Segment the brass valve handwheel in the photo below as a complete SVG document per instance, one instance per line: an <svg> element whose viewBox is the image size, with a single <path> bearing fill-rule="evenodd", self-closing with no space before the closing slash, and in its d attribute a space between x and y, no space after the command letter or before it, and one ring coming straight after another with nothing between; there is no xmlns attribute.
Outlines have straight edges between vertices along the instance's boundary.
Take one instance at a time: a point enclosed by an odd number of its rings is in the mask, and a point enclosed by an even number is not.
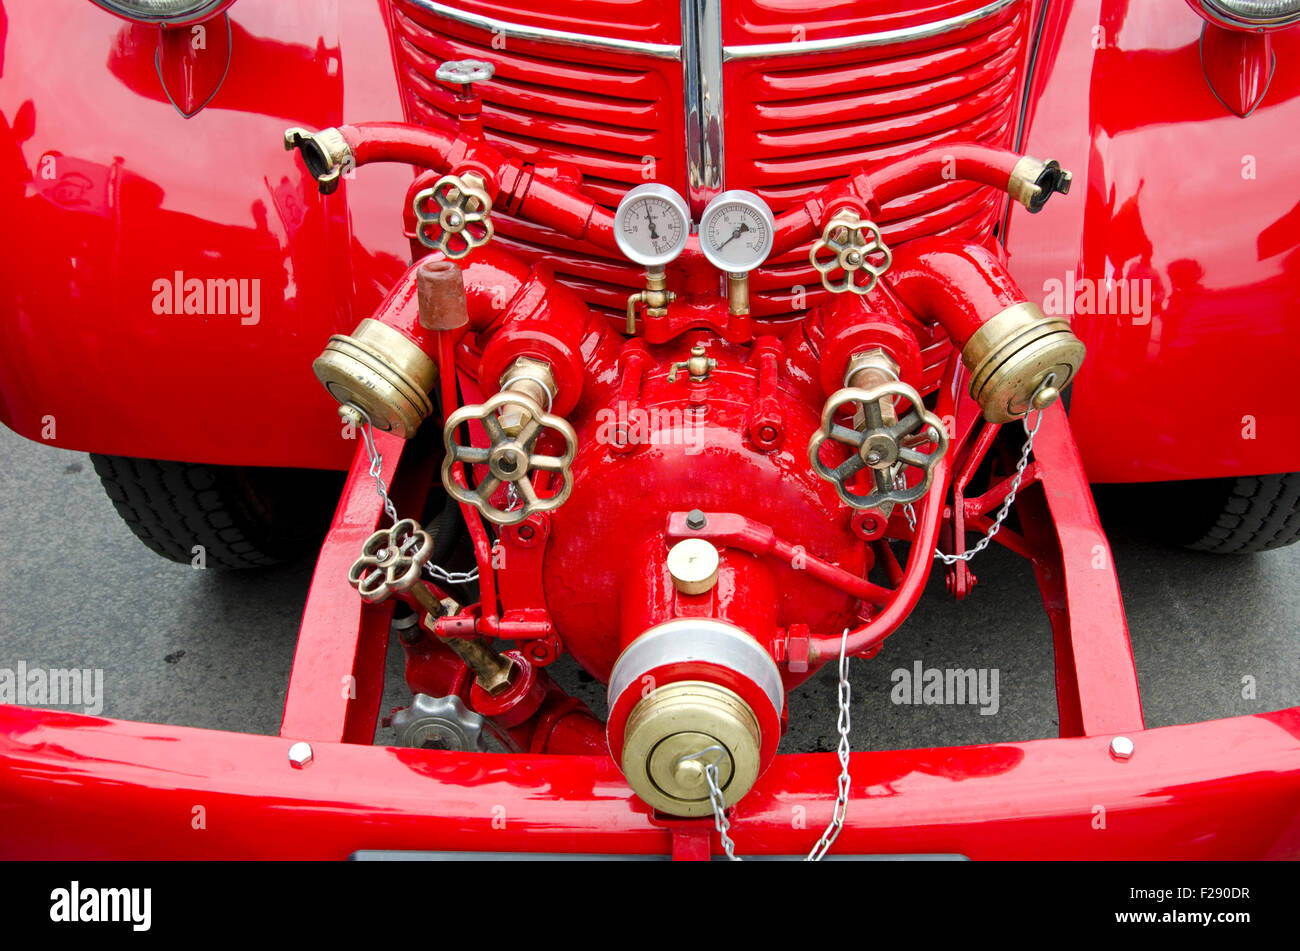
<svg viewBox="0 0 1300 951"><path fill-rule="evenodd" d="M490 521L499 525L516 525L533 513L552 510L567 500L572 490L571 464L576 453L577 437L571 425L564 419L541 410L537 403L518 392L502 390L481 404L463 407L449 416L444 427L445 456L442 469L443 486L456 500L473 505ZM451 467L457 462L469 465L486 465L489 473L472 489L460 486L451 477ZM471 420L481 423L492 443L486 447L462 445L457 440L457 430ZM565 439L566 451L559 456L534 453L533 447L542 431L547 429L557 432ZM538 471L559 473L561 480L559 491L545 499L538 497L530 476ZM502 509L492 504L491 498L503 483L513 486L521 504L518 508ZM516 434L507 433L497 413L507 405L523 410L519 415L524 421Z"/></svg>
<svg viewBox="0 0 1300 951"><path fill-rule="evenodd" d="M832 293L853 292L862 295L869 293L892 263L892 253L884 242L880 229L874 222L862 219L853 211L840 211L828 221L822 236L810 249L810 261L819 273L823 286ZM843 272L843 279L833 280L831 275L839 271ZM865 282L859 282L861 275L865 275Z"/></svg>
<svg viewBox="0 0 1300 951"><path fill-rule="evenodd" d="M838 390L825 404L819 430L812 435L808 450L811 466L820 477L834 484L841 499L854 509L875 508L888 504L909 504L923 497L931 484L934 467L947 451L948 436L941 420L924 408L919 394L911 387L900 382L890 382L866 389L849 387ZM827 466L820 458L821 447L828 439L850 447L854 452L836 467ZM836 422L835 417L846 403L860 404L864 423L860 430ZM907 412L898 412L897 422L886 422L880 401L888 397L900 398L910 404ZM854 491L849 486L858 472L870 468L874 489L865 495ZM917 485L900 489L895 486L901 470L908 467L922 470L922 479ZM922 452L918 446L926 442L935 444L930 452Z"/></svg>
<svg viewBox="0 0 1300 951"><path fill-rule="evenodd" d="M367 603L379 603L388 599L391 595L411 590L419 580L425 565L432 555L434 544L432 537L413 519L401 519L389 529L374 532L363 546L362 554L351 566L348 576L349 582Z"/></svg>
<svg viewBox="0 0 1300 951"><path fill-rule="evenodd" d="M417 224L416 235L422 245L442 252L449 259L459 259L468 255L471 251L488 243L494 235L494 227L490 216L492 203L481 178L472 172L461 176L445 174L430 188L419 191L412 202Z"/></svg>

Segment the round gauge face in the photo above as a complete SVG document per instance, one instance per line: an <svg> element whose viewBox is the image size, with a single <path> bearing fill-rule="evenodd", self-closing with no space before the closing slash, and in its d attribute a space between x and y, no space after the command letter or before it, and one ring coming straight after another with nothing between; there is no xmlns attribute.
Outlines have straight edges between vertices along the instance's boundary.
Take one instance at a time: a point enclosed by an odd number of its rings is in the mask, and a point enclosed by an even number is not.
<svg viewBox="0 0 1300 951"><path fill-rule="evenodd" d="M770 209L762 199L750 192L731 190L719 195L708 204L701 218L699 230L701 248L707 259L720 269L733 273L748 272L763 263L772 249L775 227L774 217Z"/></svg>
<svg viewBox="0 0 1300 951"><path fill-rule="evenodd" d="M615 219L615 236L619 247L630 260L647 267L661 266L675 259L685 247L690 231L690 218L685 200L669 187L655 183L635 187L626 194L617 208Z"/></svg>

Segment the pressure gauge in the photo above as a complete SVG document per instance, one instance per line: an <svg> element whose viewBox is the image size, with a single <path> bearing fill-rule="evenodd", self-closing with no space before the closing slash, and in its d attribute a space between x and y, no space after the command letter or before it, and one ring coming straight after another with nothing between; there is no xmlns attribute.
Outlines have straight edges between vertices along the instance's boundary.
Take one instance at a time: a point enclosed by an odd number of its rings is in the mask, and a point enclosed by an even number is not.
<svg viewBox="0 0 1300 951"><path fill-rule="evenodd" d="M619 248L630 260L647 267L661 267L676 258L685 247L690 231L690 220L688 207L684 199L673 189L659 183L648 183L629 190L620 202L615 215L615 237Z"/></svg>
<svg viewBox="0 0 1300 951"><path fill-rule="evenodd" d="M764 262L772 249L775 229L774 217L768 205L758 196L750 192L739 190L729 190L718 195L705 208L699 224L700 246L706 258L719 269L732 273L748 272Z"/></svg>

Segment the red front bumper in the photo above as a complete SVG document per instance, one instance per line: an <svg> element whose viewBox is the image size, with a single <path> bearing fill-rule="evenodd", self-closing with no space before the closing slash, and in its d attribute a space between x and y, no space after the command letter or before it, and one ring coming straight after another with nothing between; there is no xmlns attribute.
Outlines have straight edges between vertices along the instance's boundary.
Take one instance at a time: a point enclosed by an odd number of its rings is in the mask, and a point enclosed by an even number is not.
<svg viewBox="0 0 1300 951"><path fill-rule="evenodd" d="M462 754L315 742L313 763L299 770L288 762L289 739L137 723L5 706L0 709L0 854L7 858L252 858L341 859L365 849L491 852L669 854L674 833L653 823L609 758ZM854 754L848 819L832 854L954 853L985 860L1053 857L1227 859L1300 857L1300 709L1138 732L1131 760L1114 760L1104 735L979 746ZM732 832L740 854L806 854L830 816L838 764L833 753L781 756L733 812Z"/></svg>

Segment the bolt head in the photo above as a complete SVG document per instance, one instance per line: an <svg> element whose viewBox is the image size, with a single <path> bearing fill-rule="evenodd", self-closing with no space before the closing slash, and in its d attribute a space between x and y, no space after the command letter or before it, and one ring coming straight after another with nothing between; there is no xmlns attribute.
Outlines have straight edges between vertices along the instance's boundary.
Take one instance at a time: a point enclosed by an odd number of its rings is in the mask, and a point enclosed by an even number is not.
<svg viewBox="0 0 1300 951"><path fill-rule="evenodd" d="M1131 758L1135 750L1135 744L1131 738L1124 736L1115 736L1110 743L1110 751L1113 757L1117 759L1124 760Z"/></svg>
<svg viewBox="0 0 1300 951"><path fill-rule="evenodd" d="M313 761L313 751L311 745L304 741L299 741L290 746L288 753L288 758L291 765L295 768L303 769Z"/></svg>
<svg viewBox="0 0 1300 951"><path fill-rule="evenodd" d="M702 511L698 509L693 509L686 515L686 524L689 529L697 531L703 529L707 523L706 517Z"/></svg>

